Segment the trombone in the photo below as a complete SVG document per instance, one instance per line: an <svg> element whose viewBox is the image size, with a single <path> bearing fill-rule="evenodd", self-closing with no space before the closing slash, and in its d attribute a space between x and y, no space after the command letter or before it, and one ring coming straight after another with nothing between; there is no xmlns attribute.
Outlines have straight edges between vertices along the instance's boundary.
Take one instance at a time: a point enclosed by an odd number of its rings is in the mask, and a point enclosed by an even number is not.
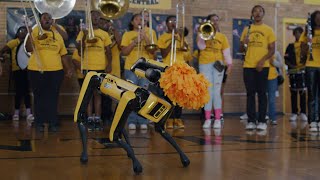
<svg viewBox="0 0 320 180"><path fill-rule="evenodd" d="M185 45L184 31L185 25L185 4L184 0L180 0L176 5L176 25L175 29L172 30L172 38L171 47L170 62L170 66L174 63L176 62L177 44L176 40L175 39L175 34L177 33L176 31L180 30L181 34L179 51L188 51L188 47L186 46ZM179 27L179 13L181 13L182 19L182 27Z"/></svg>
<svg viewBox="0 0 320 180"><path fill-rule="evenodd" d="M145 28L145 13L146 11L149 15L149 36L151 41L150 44L145 46L146 51L148 51L150 53L154 53L158 48L158 47L154 42L153 34L152 29L152 17L151 10L143 9L142 13L141 11L142 17L142 27L145 32L144 26Z"/></svg>

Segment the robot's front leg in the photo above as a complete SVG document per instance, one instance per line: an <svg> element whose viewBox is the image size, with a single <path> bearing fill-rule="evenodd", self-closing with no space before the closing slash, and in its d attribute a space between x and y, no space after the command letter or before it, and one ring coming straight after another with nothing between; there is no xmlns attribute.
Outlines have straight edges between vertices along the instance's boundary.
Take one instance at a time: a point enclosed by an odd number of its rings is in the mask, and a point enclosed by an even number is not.
<svg viewBox="0 0 320 180"><path fill-rule="evenodd" d="M116 143L126 151L128 156L132 159L134 173L138 174L142 172L142 167L140 163L135 156L134 152L132 148L129 144L122 140L123 135L128 143L128 137L126 137L126 132L124 128L129 115L138 105L138 104L135 93L131 91L126 91L122 96L117 107L111 127L109 137L111 141L116 141Z"/></svg>
<svg viewBox="0 0 320 180"><path fill-rule="evenodd" d="M169 112L162 120L157 123L155 123L155 131L157 132L166 140L174 147L179 154L180 156L181 163L182 163L184 167L186 167L190 164L190 160L189 159L186 155L181 149L175 141L170 134L167 133L164 129L164 125L166 121L166 119L170 117L171 112ZM173 107L171 110L172 111Z"/></svg>
<svg viewBox="0 0 320 180"><path fill-rule="evenodd" d="M87 163L88 159L87 146L87 136L85 124L87 123L86 110L90 100L92 98L94 90L95 90L99 87L100 83L100 79L97 73L95 72L89 72L86 76L80 92L79 97L76 108L74 114L74 121L77 122L82 142L82 149L83 149L81 154L80 161L83 163Z"/></svg>

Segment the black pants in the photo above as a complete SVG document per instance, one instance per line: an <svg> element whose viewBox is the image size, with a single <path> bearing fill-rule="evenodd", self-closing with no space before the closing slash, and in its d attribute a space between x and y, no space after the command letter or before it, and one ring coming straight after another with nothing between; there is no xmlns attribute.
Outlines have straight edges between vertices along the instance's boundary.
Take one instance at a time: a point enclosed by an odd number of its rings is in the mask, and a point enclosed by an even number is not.
<svg viewBox="0 0 320 180"><path fill-rule="evenodd" d="M112 117L113 113L112 108L112 101L111 97L107 96L108 95L103 95L102 98L102 112L101 117L104 121L105 122L112 122Z"/></svg>
<svg viewBox="0 0 320 180"><path fill-rule="evenodd" d="M174 109L170 117L172 119L177 119L181 118L182 112L182 107L181 107L177 105L173 107L175 108Z"/></svg>
<svg viewBox="0 0 320 180"><path fill-rule="evenodd" d="M291 99L292 113L294 114L298 114L298 106L297 104L298 94L299 92L300 100L300 113L302 113L306 114L306 91L292 91L291 89L290 93L291 91Z"/></svg>
<svg viewBox="0 0 320 180"><path fill-rule="evenodd" d="M32 89L34 96L34 113L37 127L42 126L45 121L49 121L48 122L50 126L57 126L58 120L58 111L57 113L58 106L59 90L64 77L64 73L62 69L58 71L46 71L42 73L35 71L29 71L29 75Z"/></svg>
<svg viewBox="0 0 320 180"><path fill-rule="evenodd" d="M29 85L28 74L26 70L18 70L13 72L13 75L15 83L15 94L16 92L15 99L15 109L20 109L21 103L21 101L24 97L24 103L27 109L31 107L31 99L29 93Z"/></svg>
<svg viewBox="0 0 320 180"><path fill-rule="evenodd" d="M269 68L265 68L260 72L259 72L254 68L244 68L244 81L247 93L247 108L248 122L255 122L256 120L256 110L255 95L257 92L258 96L258 122L266 123L264 122L266 122L265 115L266 117L267 105L267 96L266 94L267 90L268 76Z"/></svg>
<svg viewBox="0 0 320 180"><path fill-rule="evenodd" d="M320 89L320 68L312 67L307 67L306 70L307 87L308 91L308 118L309 122L316 122L316 114L317 110L316 107L316 101L320 102L319 101ZM318 96L318 100L317 98Z"/></svg>

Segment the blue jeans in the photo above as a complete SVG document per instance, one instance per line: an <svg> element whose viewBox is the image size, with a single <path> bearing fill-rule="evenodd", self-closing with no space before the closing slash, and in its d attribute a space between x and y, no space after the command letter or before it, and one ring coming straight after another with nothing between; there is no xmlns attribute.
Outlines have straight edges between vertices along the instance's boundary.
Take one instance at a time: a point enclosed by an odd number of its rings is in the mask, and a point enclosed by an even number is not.
<svg viewBox="0 0 320 180"><path fill-rule="evenodd" d="M276 92L278 88L278 85L277 78L276 78L272 80L268 80L268 113L271 121L275 121L276 119Z"/></svg>
<svg viewBox="0 0 320 180"><path fill-rule="evenodd" d="M137 85L146 89L148 89L149 81L145 78L140 78L131 71L129 70L125 70L125 79L131 81L136 85ZM128 124L147 124L148 122L148 120L138 115L134 112L131 112L128 118Z"/></svg>

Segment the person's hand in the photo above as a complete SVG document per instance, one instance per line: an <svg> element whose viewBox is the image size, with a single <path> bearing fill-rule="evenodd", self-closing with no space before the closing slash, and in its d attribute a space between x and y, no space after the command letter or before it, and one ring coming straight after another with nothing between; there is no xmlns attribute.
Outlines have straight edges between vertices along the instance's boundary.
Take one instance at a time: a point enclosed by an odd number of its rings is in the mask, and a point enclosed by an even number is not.
<svg viewBox="0 0 320 180"><path fill-rule="evenodd" d="M67 78L71 78L73 74L73 69L69 68L69 70L68 68L65 75Z"/></svg>
<svg viewBox="0 0 320 180"><path fill-rule="evenodd" d="M228 75L230 75L232 70L232 65L228 65L228 67L226 73Z"/></svg>
<svg viewBox="0 0 320 180"><path fill-rule="evenodd" d="M111 73L112 69L112 68L111 64L108 64L105 71L107 72L105 73Z"/></svg>
<svg viewBox="0 0 320 180"><path fill-rule="evenodd" d="M257 65L256 68L258 72L261 72L263 69L265 61L261 60L260 60Z"/></svg>

